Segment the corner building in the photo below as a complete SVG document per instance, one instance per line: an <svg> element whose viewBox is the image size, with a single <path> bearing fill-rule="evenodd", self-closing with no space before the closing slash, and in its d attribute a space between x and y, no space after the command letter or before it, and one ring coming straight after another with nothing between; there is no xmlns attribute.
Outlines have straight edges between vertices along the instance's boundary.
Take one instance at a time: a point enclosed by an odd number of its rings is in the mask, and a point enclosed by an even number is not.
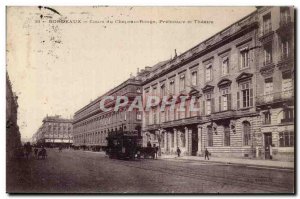
<svg viewBox="0 0 300 199"><path fill-rule="evenodd" d="M54 116L47 116L43 119L43 123L42 125L34 135L33 138L35 142L39 145L42 145L48 147L53 147L64 146L66 147L72 145L73 141L73 135L72 120L70 119L61 118L58 114Z"/></svg>
<svg viewBox="0 0 300 199"><path fill-rule="evenodd" d="M294 12L293 8L269 7L258 7L256 11L247 16L180 55L164 62L159 63L152 67L151 71L143 82L143 95L145 99L148 95L178 97L187 96L185 107L189 107L191 96L197 97L194 106L199 108L199 111L177 111L180 103L176 103L175 110L167 108L162 112L159 106L154 107L149 111L144 111L143 118L143 134L144 144L150 142L160 147L162 153L175 153L178 146L185 155L203 155L205 148L214 156L271 158L267 155L271 145L271 151L287 151L280 148L280 136L285 134L277 133L275 129L279 125L286 132L291 132L294 124L291 109L293 110L293 97L294 83L291 79L293 68L293 18ZM272 112L272 124L264 127L262 123L264 113L268 111ZM263 92L265 97L274 95L270 103L276 102L278 106L266 104L261 96ZM287 108L287 114L282 116L283 121L277 117L281 110ZM272 77L277 86L272 91L270 82ZM278 101L278 95L281 100L289 93L289 97L283 101ZM269 71L267 77L263 76L264 70ZM278 125L278 121L290 122ZM281 27L289 24L289 29ZM294 138L288 133L289 140ZM270 132L274 141L270 141ZM290 35L281 32L286 30ZM282 10L289 13L281 14ZM289 51L289 55L283 54ZM289 66L287 71L285 65Z"/></svg>

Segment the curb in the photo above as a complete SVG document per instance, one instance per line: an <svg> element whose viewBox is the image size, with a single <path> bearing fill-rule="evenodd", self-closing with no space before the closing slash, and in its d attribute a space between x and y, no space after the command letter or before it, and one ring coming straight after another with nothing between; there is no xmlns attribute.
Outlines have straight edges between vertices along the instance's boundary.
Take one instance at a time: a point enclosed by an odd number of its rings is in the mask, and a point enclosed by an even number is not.
<svg viewBox="0 0 300 199"><path fill-rule="evenodd" d="M221 163L229 165L240 166L256 167L264 168L277 169L294 170L294 167L275 166L265 165L256 164L236 163L232 162L228 162L213 160L203 160L187 159L174 158L170 157L171 158L160 158L160 160L168 160L173 159L171 160L185 161L202 162L208 162L217 163Z"/></svg>

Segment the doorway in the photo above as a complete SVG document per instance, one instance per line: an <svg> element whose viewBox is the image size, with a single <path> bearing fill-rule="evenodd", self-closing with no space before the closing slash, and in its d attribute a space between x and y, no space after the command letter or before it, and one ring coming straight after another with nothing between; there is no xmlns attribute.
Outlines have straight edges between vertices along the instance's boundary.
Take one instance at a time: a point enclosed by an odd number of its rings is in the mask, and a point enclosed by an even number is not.
<svg viewBox="0 0 300 199"><path fill-rule="evenodd" d="M191 154L192 156L196 156L198 151L198 138L199 140L198 135L198 130L197 126L196 126L192 128L192 149Z"/></svg>
<svg viewBox="0 0 300 199"><path fill-rule="evenodd" d="M264 134L264 138L265 154L265 159L272 159L271 153L271 149L270 149L272 145L272 134L270 133L266 133Z"/></svg>

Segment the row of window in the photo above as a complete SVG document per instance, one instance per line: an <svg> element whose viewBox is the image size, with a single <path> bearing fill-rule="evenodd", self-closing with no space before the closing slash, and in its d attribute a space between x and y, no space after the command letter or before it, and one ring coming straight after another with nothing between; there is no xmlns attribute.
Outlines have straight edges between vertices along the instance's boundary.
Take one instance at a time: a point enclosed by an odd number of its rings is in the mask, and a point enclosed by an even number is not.
<svg viewBox="0 0 300 199"><path fill-rule="evenodd" d="M109 134L105 131L101 131L101 134L100 132L96 132L91 134L78 135L74 136L74 142L77 143L87 144L96 143L106 143L106 138L108 135Z"/></svg>
<svg viewBox="0 0 300 199"><path fill-rule="evenodd" d="M115 113L111 113L104 115L106 116L102 116L89 120L90 121L85 121L74 125L74 132L83 132L98 128L104 125L107 125L115 123L119 121L126 121L127 119L127 113L125 109L124 111ZM136 120L140 121L142 119L141 114L142 113L138 112L136 114Z"/></svg>
<svg viewBox="0 0 300 199"><path fill-rule="evenodd" d="M243 134L243 144L244 146L248 146L251 145L251 126L249 122L247 121L245 121L242 123L243 127L242 126ZM208 126L207 129L207 144L209 147L213 147L214 145L213 140L214 134L216 130L217 129L213 129L212 126ZM230 129L229 125L225 126L224 127L224 146L231 146L231 138Z"/></svg>

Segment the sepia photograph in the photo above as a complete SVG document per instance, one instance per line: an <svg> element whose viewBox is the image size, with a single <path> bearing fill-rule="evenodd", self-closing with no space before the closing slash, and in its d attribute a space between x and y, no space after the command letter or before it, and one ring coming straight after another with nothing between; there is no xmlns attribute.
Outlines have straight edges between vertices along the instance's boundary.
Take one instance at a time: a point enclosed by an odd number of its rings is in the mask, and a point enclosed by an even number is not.
<svg viewBox="0 0 300 199"><path fill-rule="evenodd" d="M8 194L167 194L283 194L292 195L296 193L295 84L296 80L295 59L296 7L290 6L112 6L6 6L6 13L6 189Z"/></svg>

